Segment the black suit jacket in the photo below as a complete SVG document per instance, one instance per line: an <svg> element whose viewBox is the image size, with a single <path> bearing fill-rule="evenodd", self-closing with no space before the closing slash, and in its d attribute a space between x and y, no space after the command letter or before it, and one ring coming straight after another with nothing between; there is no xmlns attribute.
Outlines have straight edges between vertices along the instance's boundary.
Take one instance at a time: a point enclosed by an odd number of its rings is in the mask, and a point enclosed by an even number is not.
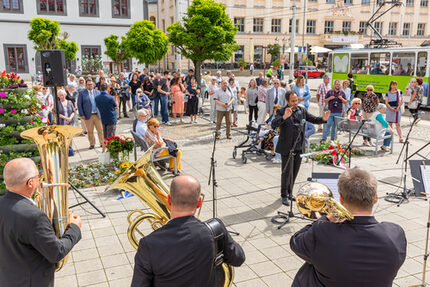
<svg viewBox="0 0 430 287"><path fill-rule="evenodd" d="M277 110L276 116L272 123L272 126L280 128L280 132L279 139L278 143L276 147L276 152L282 155L288 155L294 144L297 137L300 137L295 147L295 151L304 153L305 147L304 135L305 129L305 122L307 121L316 124L321 124L326 122L320 117L316 117L306 111L304 107L299 105L290 117L285 120L284 121L283 117L285 110L288 106L282 108Z"/></svg>
<svg viewBox="0 0 430 287"><path fill-rule="evenodd" d="M405 259L407 242L403 229L397 224L385 222L380 223L372 216L356 216L353 220L342 223L332 223L325 217L303 228L290 238L290 246L293 251L306 262L297 273L292 286L297 287L317 287L321 286L334 287L387 287L391 285Z"/></svg>
<svg viewBox="0 0 430 287"><path fill-rule="evenodd" d="M213 270L214 258L214 243L212 235L207 227L194 216L186 216L170 220L166 225L140 240L138 250L135 256L135 263L134 272L131 287L145 287L149 286L154 287L208 287L215 286L215 278ZM224 262L234 266L240 266L245 260L244 250L230 236L223 226L226 235L224 243Z"/></svg>
<svg viewBox="0 0 430 287"><path fill-rule="evenodd" d="M54 279L55 263L59 261L66 256L72 248L81 238L81 233L79 227L72 223L60 240L56 237L52 226L47 216L32 203L27 199L20 195L12 192L7 192L4 196L0 198L0 286L15 287L39 287L54 286Z"/></svg>

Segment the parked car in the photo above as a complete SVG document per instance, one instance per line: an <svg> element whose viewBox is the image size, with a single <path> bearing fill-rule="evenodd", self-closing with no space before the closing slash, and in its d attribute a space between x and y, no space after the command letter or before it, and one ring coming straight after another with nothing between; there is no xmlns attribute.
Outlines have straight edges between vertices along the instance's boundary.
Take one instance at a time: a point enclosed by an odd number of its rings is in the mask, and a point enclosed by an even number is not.
<svg viewBox="0 0 430 287"><path fill-rule="evenodd" d="M299 68L294 70L294 77L301 75L305 76L307 70L307 74L308 78L322 78L326 71L317 69L315 66L307 66L307 69L306 68L305 66L300 66Z"/></svg>

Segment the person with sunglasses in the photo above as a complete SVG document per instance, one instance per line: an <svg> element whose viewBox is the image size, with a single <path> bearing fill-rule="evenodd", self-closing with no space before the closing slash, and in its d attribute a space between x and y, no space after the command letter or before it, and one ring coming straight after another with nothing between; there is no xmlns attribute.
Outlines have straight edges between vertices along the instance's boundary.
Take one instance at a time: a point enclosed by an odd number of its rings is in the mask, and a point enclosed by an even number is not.
<svg viewBox="0 0 430 287"><path fill-rule="evenodd" d="M377 96L374 92L374 88L372 85L368 85L366 88L367 93L365 95L362 104L363 114L363 118L365 119L369 119L376 110L380 102ZM366 136L363 136L363 145L368 146L373 146L373 143L371 142L371 138Z"/></svg>
<svg viewBox="0 0 430 287"><path fill-rule="evenodd" d="M81 218L70 213L68 218L69 224L61 238L57 238L51 222L45 213L38 208L32 198L40 185L40 174L34 162L27 158L17 158L8 162L3 171L3 177L8 191L0 200L0 285L9 287L28 286L54 286L54 280L55 264L66 256L81 238Z"/></svg>

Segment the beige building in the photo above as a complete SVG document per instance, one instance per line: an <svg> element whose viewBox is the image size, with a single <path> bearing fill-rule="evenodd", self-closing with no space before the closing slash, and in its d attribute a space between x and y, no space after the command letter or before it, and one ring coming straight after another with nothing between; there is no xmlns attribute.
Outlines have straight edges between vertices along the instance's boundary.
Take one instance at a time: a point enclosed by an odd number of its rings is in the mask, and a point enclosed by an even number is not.
<svg viewBox="0 0 430 287"><path fill-rule="evenodd" d="M257 63L270 62L270 57L264 47L270 44L279 43L287 63L289 59L288 52L289 51L292 26L293 11L292 6L296 4L296 36L295 41L296 51L307 44L333 49L355 44L368 44L370 40L378 38L370 28L366 28L366 24L374 12L378 9L380 0L344 0L340 1L330 0L309 0L305 3L301 1L279 0L220 0L226 7L226 11L238 29L236 40L240 48L233 56L231 61L236 63L241 56L248 63L253 61ZM404 46L417 46L429 38L428 26L430 22L430 17L428 0L401 0L403 5L396 7L374 22L375 28L386 38L400 43ZM149 17L155 21L160 29L166 30L167 26L181 18L186 10L187 0L158 0L158 3L151 4L149 10ZM171 49L165 59L158 64L161 69L177 69L180 62L182 69L187 69L188 61L175 54L175 50ZM380 9L380 14L392 6L388 4ZM319 54L319 58L321 62L323 54Z"/></svg>

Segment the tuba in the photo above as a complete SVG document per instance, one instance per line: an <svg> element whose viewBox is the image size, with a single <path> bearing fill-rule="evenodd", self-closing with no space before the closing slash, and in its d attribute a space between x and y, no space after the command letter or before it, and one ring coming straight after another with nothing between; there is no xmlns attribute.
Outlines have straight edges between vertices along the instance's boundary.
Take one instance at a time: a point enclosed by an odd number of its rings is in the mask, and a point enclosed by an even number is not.
<svg viewBox="0 0 430 287"><path fill-rule="evenodd" d="M301 214L310 219L317 219L321 217L330 213L334 215L337 220L351 220L355 217L344 207L338 202L334 199L333 194L329 188L329 187L324 184L317 182L308 182L302 186L297 193L296 197L296 201L297 207Z"/></svg>
<svg viewBox="0 0 430 287"><path fill-rule="evenodd" d="M145 152L143 156L134 163L109 186L106 191L117 189L118 190L126 190L134 195L153 211L151 212L145 212L140 209L136 209L130 212L127 217L129 224L127 233L129 241L135 249L137 249L141 238L166 224L170 217L170 207L167 200L169 192L169 188L156 169L151 159L153 146ZM223 263L217 271L217 285L221 287L231 287L234 276L234 269L230 265ZM197 217L200 215L201 207L198 212Z"/></svg>
<svg viewBox="0 0 430 287"><path fill-rule="evenodd" d="M68 208L68 152L72 138L82 132L81 128L70 126L47 126L45 127L39 127L26 130L21 133L21 137L33 140L36 144L40 154L41 164L43 168L43 177L41 180L41 185L35 195L35 201L37 205L47 216L51 222L57 238L61 238L68 226L69 213ZM60 270L67 262L68 254L62 260L56 263L56 271Z"/></svg>

